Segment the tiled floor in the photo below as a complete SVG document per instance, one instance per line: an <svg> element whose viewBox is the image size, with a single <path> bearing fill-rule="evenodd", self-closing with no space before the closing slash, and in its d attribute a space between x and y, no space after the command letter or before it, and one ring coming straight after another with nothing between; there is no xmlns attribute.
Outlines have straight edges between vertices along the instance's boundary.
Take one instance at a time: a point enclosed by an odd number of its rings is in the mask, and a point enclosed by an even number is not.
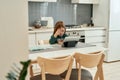
<svg viewBox="0 0 120 80"><path fill-rule="evenodd" d="M120 80L120 61L116 62L106 63L104 62L103 66L104 76L104 80ZM94 74L96 69L92 69L89 71L91 71L94 76Z"/></svg>
<svg viewBox="0 0 120 80"><path fill-rule="evenodd" d="M120 80L120 61L116 62L106 63L105 62L103 66L104 72L104 74L105 80Z"/></svg>

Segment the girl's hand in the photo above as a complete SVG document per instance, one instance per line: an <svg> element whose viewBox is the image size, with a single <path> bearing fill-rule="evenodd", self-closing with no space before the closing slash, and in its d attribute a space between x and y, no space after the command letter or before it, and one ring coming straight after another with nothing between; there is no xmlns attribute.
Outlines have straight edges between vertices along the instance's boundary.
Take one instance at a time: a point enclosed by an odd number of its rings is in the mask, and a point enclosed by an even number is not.
<svg viewBox="0 0 120 80"><path fill-rule="evenodd" d="M63 44L63 40L61 39L59 39L58 42L58 44L62 45Z"/></svg>
<svg viewBox="0 0 120 80"><path fill-rule="evenodd" d="M54 37L58 37L56 36L60 35L60 29L59 29L55 32Z"/></svg>

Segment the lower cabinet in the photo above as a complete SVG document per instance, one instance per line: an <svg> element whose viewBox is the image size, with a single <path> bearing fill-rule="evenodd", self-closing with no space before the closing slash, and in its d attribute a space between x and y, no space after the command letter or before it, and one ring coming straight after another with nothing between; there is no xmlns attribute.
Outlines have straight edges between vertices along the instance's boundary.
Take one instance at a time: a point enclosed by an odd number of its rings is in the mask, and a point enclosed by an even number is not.
<svg viewBox="0 0 120 80"><path fill-rule="evenodd" d="M36 37L35 33L29 33L28 38L28 43L29 47L37 46L36 45L36 39L35 35Z"/></svg>
<svg viewBox="0 0 120 80"><path fill-rule="evenodd" d="M105 30L104 29L100 29L98 30L85 30L85 43L87 43L99 46L103 46L104 48L106 39L105 34Z"/></svg>
<svg viewBox="0 0 120 80"><path fill-rule="evenodd" d="M49 40L53 32L31 32L33 33L29 33L28 38L29 42L28 40L29 44L29 47L31 47L39 45L40 44L38 44L40 40Z"/></svg>
<svg viewBox="0 0 120 80"><path fill-rule="evenodd" d="M37 33L36 34L36 39L37 45L39 45L38 42L39 44L40 40L49 40L52 34L52 32L39 32Z"/></svg>
<svg viewBox="0 0 120 80"><path fill-rule="evenodd" d="M105 37L103 36L97 36L93 37L85 37L85 43L95 43L104 42L105 41Z"/></svg>
<svg viewBox="0 0 120 80"><path fill-rule="evenodd" d="M72 31L69 31L65 32L69 35L74 36L74 35L81 36L82 35L83 36L84 34L85 38L84 42L87 43L99 46L101 46L105 47L105 42L106 40L105 31L106 33L105 29L95 29L93 30L77 30L77 33L75 30L75 32L71 30ZM29 33L29 47L39 45L38 42L39 44L40 40L49 40L51 36L53 33L53 31L49 31L45 32L37 32Z"/></svg>

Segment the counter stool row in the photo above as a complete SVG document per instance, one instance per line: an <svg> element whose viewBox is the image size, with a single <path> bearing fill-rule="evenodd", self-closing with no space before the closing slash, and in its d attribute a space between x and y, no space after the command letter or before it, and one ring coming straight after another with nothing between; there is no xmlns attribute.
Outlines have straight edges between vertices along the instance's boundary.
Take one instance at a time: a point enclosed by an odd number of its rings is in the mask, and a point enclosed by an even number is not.
<svg viewBox="0 0 120 80"><path fill-rule="evenodd" d="M103 53L105 52L101 51L99 51L97 52L84 54L78 53L76 53L73 55L66 56L53 58L51 59L40 57L38 57L36 61L39 65L41 69L40 72L42 72L38 75L35 75L33 74L32 65L34 62L31 62L30 69L30 76L31 74L30 80L104 80L103 70L102 66L104 58L104 54ZM94 77L93 76L87 69L83 69L80 67L90 68L97 67L96 73ZM76 68L72 69L73 61L75 58Z"/></svg>

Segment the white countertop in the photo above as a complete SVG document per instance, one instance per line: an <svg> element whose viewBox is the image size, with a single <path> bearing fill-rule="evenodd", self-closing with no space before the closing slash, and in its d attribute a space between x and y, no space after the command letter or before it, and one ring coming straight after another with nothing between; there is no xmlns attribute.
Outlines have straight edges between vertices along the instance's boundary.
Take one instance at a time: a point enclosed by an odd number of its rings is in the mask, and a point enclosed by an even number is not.
<svg viewBox="0 0 120 80"><path fill-rule="evenodd" d="M54 29L52 28L42 28L38 29L34 29L31 31L27 31L30 33L38 33L43 32L41 33L48 32L53 32ZM103 27L87 27L83 28L76 28L66 29L66 31L81 30L93 30L106 29Z"/></svg>
<svg viewBox="0 0 120 80"><path fill-rule="evenodd" d="M98 46L88 46L84 47L86 46L82 47L79 47L75 48L77 47L69 48L61 48L61 46L54 46L54 48L59 47L59 50L47 51L42 52L30 53L29 55L29 59L34 60L36 60L38 56L44 57L47 58L57 57L69 55L73 55L75 52L79 52L84 54L93 52L102 51L108 50L106 48Z"/></svg>

